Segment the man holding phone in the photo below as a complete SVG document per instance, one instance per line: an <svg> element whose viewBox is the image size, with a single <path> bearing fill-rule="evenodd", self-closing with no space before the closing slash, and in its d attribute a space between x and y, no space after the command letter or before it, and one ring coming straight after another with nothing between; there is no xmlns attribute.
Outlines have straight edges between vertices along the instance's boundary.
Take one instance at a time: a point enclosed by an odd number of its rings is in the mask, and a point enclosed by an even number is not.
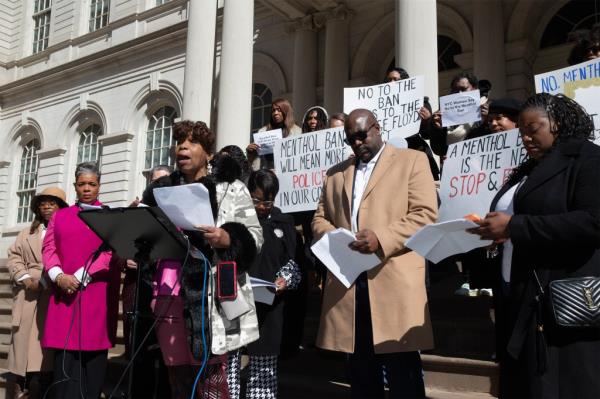
<svg viewBox="0 0 600 399"><path fill-rule="evenodd" d="M351 229L357 238L350 246L353 250L363 253L374 253L382 259L379 265L361 275L348 290L333 274L328 273L324 291L323 303L317 347L350 353L348 364L353 398L384 397L383 372L385 366L391 397L425 397L425 392L419 350L433 348L433 338L429 316L425 283L425 260L404 246L405 241L424 225L435 222L437 215L437 201L435 187L427 158L423 153L408 149L398 149L383 143L378 122L370 110L358 109L350 113L345 123L346 141L356 156L329 169L312 226L316 240L328 232L339 227Z"/></svg>

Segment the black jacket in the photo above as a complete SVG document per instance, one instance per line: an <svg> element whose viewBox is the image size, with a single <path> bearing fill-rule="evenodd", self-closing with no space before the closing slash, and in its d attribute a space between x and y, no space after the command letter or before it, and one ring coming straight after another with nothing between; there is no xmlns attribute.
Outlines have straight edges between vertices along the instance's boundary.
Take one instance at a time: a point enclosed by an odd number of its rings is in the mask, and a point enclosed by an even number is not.
<svg viewBox="0 0 600 399"><path fill-rule="evenodd" d="M557 144L528 174L527 178L514 197L514 214L509 223L510 238L514 246L511 269L510 290L498 301L502 303L498 331L510 357L509 362L517 361L511 368L514 373L511 381L501 381L501 389L508 384L515 397L596 397L600 391L600 380L596 375L600 362L600 328L572 329L557 326L552 315L549 298L545 297L543 311L538 314L535 298L538 292L533 272L535 268L546 293L549 281L576 276L600 276L600 148L587 140L572 139ZM547 348L540 344L540 335L536 334L536 325L543 322ZM497 201L512 185L507 183L493 199L491 208L495 209ZM546 359L547 371L538 374L540 359Z"/></svg>
<svg viewBox="0 0 600 399"><path fill-rule="evenodd" d="M277 208L273 208L271 215L268 219L259 219L263 230L264 243L258 257L248 272L250 276L259 278L268 281L275 281L277 273L290 259L294 259L296 248L296 232L293 219L289 214L284 214ZM276 296L273 306L260 303L256 303L259 326L260 338L247 346L249 355L278 355L280 350L283 324L283 308L286 292Z"/></svg>

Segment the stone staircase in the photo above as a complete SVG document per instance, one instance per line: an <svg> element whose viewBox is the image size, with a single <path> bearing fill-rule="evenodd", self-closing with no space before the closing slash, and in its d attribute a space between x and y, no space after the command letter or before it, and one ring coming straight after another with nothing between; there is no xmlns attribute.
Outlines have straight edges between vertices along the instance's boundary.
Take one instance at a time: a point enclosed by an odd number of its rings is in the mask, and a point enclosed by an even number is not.
<svg viewBox="0 0 600 399"><path fill-rule="evenodd" d="M492 360L494 352L494 337L493 314L491 310L491 297L460 297L453 294L454 290L460 286L460 277L455 274L443 276L432 285L429 294L430 310L434 332L436 349L421 354L428 399L479 399L496 397L498 389L498 366ZM317 292L309 296L308 312L305 322L305 346L298 356L280 361L280 398L348 398L350 393L349 382L345 372L345 354L317 350L314 346L319 317L318 310L320 298Z"/></svg>
<svg viewBox="0 0 600 399"><path fill-rule="evenodd" d="M460 284L457 276L446 276L432 284L429 295L430 308L437 349L422 354L428 397L432 399L479 399L496 397L498 384L497 366L492 360L494 348L493 314L490 310L491 300L485 297L458 297L451 294ZM345 374L345 354L322 351L314 347L318 325L320 293L314 292L309 294L307 315L304 326L305 330L304 349L297 355L280 361L280 386L279 397L284 398L349 398L349 382ZM5 259L0 260L0 398L9 397L5 376L11 327L12 292ZM124 358L124 342L120 310L117 345L109 352L109 369L107 375L107 387L112 387L121 373L127 362Z"/></svg>

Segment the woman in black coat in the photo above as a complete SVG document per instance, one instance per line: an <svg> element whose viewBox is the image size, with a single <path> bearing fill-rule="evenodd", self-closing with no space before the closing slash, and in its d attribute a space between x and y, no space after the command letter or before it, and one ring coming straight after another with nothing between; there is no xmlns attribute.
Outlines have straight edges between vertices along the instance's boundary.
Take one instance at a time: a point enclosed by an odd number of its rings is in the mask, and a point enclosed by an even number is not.
<svg viewBox="0 0 600 399"><path fill-rule="evenodd" d="M296 233L293 217L283 213L273 204L279 188L278 178L271 170L263 169L250 173L248 186L263 233L264 243L258 256L248 270L249 276L275 283L277 288L274 301L272 305L256 302L260 339L247 345L250 370L246 390L246 399L273 399L277 397L277 362L281 344L284 316L284 305L287 290L298 288L301 277L300 269L294 260L296 249ZM235 381L239 385L239 367L230 365L229 370L229 381ZM234 387L233 392L239 392L238 387ZM234 363L240 363L237 357Z"/></svg>
<svg viewBox="0 0 600 399"><path fill-rule="evenodd" d="M600 148L589 141L593 131L592 120L579 104L561 95L537 94L527 100L519 115L519 130L530 159L517 168L492 202L492 210L473 232L496 242L501 256L496 257L499 282L497 318L497 330L501 371L500 398L596 398L600 393L600 329L596 327L572 328L558 326L554 318L548 293L548 282L565 278L600 275ZM540 285L545 294L540 296Z"/></svg>

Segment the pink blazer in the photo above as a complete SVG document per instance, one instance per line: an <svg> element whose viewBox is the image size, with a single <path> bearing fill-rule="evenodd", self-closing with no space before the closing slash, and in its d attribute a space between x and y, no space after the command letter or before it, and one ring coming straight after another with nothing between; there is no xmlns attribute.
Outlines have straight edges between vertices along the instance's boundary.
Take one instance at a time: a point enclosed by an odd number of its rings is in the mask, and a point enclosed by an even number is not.
<svg viewBox="0 0 600 399"><path fill-rule="evenodd" d="M54 285L49 305L42 342L42 347L60 349L93 351L109 349L114 346L117 326L120 274L120 268L117 261L110 252L103 252L89 269L92 280L83 291L68 296ZM81 267L85 265L94 251L101 245L101 240L78 218L79 206L75 205L55 212L48 226L42 250L44 269L47 271L56 266L60 266L65 274L73 274Z"/></svg>

